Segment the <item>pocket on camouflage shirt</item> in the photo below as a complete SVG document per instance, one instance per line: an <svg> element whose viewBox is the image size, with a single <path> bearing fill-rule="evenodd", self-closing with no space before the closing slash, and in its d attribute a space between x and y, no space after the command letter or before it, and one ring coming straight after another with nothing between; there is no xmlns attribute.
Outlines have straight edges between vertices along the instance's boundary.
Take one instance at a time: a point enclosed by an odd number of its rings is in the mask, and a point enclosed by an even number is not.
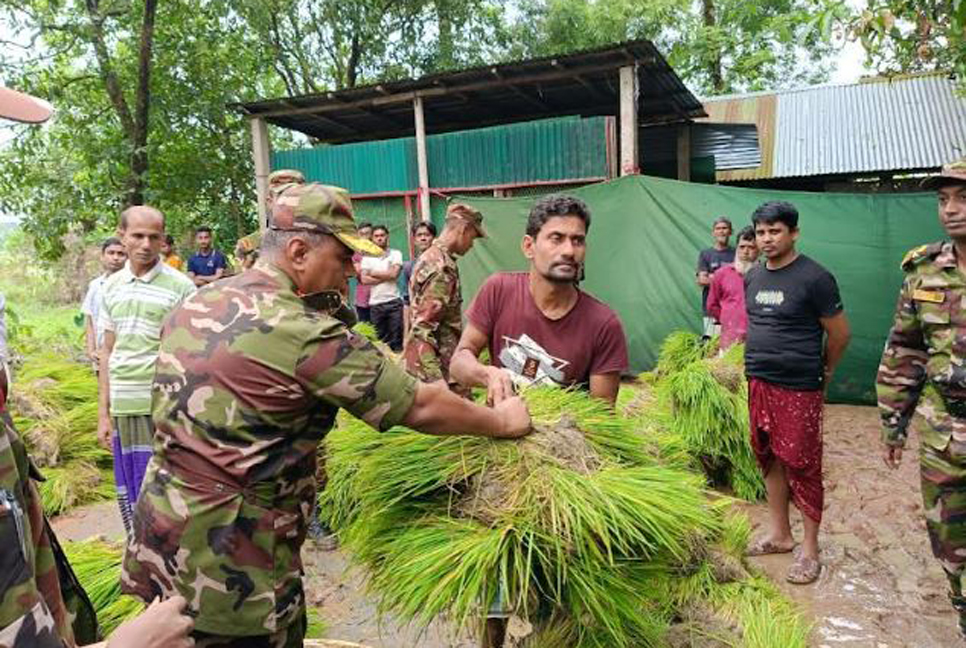
<svg viewBox="0 0 966 648"><path fill-rule="evenodd" d="M31 577L31 571L28 565L28 558L31 554L28 544L29 540L25 513L18 499L13 492L7 489L0 489L0 596L9 589L25 582Z"/></svg>

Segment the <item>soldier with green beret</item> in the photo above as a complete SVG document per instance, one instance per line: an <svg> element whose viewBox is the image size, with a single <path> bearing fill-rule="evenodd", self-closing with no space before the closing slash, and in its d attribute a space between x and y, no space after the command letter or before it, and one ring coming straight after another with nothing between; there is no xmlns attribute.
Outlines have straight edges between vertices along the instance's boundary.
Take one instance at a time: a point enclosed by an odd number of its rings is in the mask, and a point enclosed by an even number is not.
<svg viewBox="0 0 966 648"><path fill-rule="evenodd" d="M317 184L288 186L275 200L261 244L261 257L253 268L198 292L173 313L164 327L154 390L155 449L135 515L135 529L124 559L122 589L145 600L182 594L195 618L195 645L245 648L302 646L307 621L299 555L316 493L314 476L318 449L341 407L381 431L400 424L432 434L468 434L497 438L516 438L529 432L530 418L523 400L514 397L491 409L463 400L441 385L420 383L392 362L363 337L352 332L338 316L346 311L340 295L353 271L352 252L375 256L382 250L356 234L351 203L345 189Z"/></svg>
<svg viewBox="0 0 966 648"><path fill-rule="evenodd" d="M447 208L446 223L442 233L416 261L410 278L410 323L402 357L408 372L425 382L449 381L449 365L458 345L462 330L462 302L460 280L456 258L465 254L471 249L476 238L486 236L482 223L484 219L479 211L463 203L453 203Z"/></svg>
<svg viewBox="0 0 966 648"><path fill-rule="evenodd" d="M950 239L912 249L901 262L905 277L899 295L895 318L880 364L877 381L878 402L883 422L884 459L890 468L898 468L906 441L908 424L917 411L924 419L920 447L921 485L927 528L934 555L940 561L949 582L952 606L960 613L960 629L966 637L966 603L962 582L966 559L966 303L966 160L944 166L940 174L923 181L923 188L937 191L939 220Z"/></svg>

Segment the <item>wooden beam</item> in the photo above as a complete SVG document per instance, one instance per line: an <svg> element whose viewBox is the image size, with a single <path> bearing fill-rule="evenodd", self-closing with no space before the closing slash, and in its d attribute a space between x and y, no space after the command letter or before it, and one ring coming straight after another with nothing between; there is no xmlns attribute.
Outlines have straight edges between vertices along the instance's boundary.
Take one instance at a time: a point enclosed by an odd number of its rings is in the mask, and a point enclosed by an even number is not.
<svg viewBox="0 0 966 648"><path fill-rule="evenodd" d="M619 72L620 78L620 142L621 176L631 175L639 173L639 153L638 142L639 138L637 112L638 108L638 96L639 92L636 66L630 65L620 68Z"/></svg>
<svg viewBox="0 0 966 648"><path fill-rule="evenodd" d="M419 189L418 194L420 214L423 221L429 221L431 217L430 208L428 165L426 145L425 121L422 98L417 96L413 102L416 136L416 145Z"/></svg>
<svg viewBox="0 0 966 648"><path fill-rule="evenodd" d="M252 146L254 163L258 213L259 217L259 226L263 231L267 226L267 200L268 178L270 171L270 158L271 148L266 120L256 118L251 120Z"/></svg>
<svg viewBox="0 0 966 648"><path fill-rule="evenodd" d="M575 69L562 69L510 78L505 77L495 68L491 68L496 80L480 81L458 85L430 88L393 94L386 96L378 95L355 100L343 100L331 91L324 96L332 103L293 109L270 110L248 114L252 118L267 118L336 111L348 108L357 109L361 108L411 102L418 96L424 99L459 93L473 92L490 88L495 85L508 86L520 86L558 81L564 79L572 79ZM613 72L617 66L612 63L602 65L580 68L579 73L586 76L598 73Z"/></svg>
<svg viewBox="0 0 966 648"><path fill-rule="evenodd" d="M691 154L691 130L689 122L678 126L677 141L677 150L676 154L677 160L677 179L683 181L690 181L691 177L691 170L690 166Z"/></svg>

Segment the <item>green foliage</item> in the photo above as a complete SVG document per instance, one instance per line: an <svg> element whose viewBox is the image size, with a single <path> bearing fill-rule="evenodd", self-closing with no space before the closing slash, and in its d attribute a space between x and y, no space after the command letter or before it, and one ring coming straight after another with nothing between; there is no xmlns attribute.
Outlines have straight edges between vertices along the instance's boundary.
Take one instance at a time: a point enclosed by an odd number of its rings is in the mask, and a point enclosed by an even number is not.
<svg viewBox="0 0 966 648"><path fill-rule="evenodd" d="M848 26L852 37L858 39L866 50L868 64L880 72L888 74L930 71L956 71L961 79L966 76L966 3L961 0L867 0L860 13L852 18Z"/></svg>
<svg viewBox="0 0 966 648"><path fill-rule="evenodd" d="M135 598L121 593L120 584L120 576L123 557L123 547L97 538L78 542L66 542L63 546L66 555L79 581L89 597L97 615L99 627L104 636L108 636L122 623L140 614L144 608L144 604Z"/></svg>
<svg viewBox="0 0 966 648"><path fill-rule="evenodd" d="M829 22L824 16L841 17L848 11L839 0L771 0L749 3L738 0L706 0L696 3L679 0L525 0L520 4L523 17L511 27L510 44L517 58L538 55L549 55L609 44L635 38L647 38L655 42L673 67L698 94L715 94L787 87L827 80L833 49L831 31L821 28Z"/></svg>
<svg viewBox="0 0 966 648"><path fill-rule="evenodd" d="M660 375L669 375L682 369L705 355L700 336L688 331L678 331L670 334L661 345L656 372Z"/></svg>

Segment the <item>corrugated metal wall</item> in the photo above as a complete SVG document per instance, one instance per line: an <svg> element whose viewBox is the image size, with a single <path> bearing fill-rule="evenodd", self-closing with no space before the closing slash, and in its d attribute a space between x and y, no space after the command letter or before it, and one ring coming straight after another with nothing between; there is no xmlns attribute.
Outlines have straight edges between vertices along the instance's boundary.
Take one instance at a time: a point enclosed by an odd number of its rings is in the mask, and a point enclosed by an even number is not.
<svg viewBox="0 0 966 648"><path fill-rule="evenodd" d="M567 117L427 136L427 152L431 188L483 187L495 185L581 178L603 178L608 176L607 117ZM412 190L419 186L414 137L389 140L273 152L271 168L293 168L301 170L309 180L342 186L357 194Z"/></svg>
<svg viewBox="0 0 966 648"><path fill-rule="evenodd" d="M606 117L580 118L565 118L521 123L431 136L427 138L427 152L431 187L471 187L578 178L602 178L608 175L606 135Z"/></svg>
<svg viewBox="0 0 966 648"><path fill-rule="evenodd" d="M272 152L272 169L291 168L301 170L308 180L345 187L352 193L371 193L409 190L419 185L416 165L415 138L403 138L343 145L325 145L310 149L301 149Z"/></svg>

